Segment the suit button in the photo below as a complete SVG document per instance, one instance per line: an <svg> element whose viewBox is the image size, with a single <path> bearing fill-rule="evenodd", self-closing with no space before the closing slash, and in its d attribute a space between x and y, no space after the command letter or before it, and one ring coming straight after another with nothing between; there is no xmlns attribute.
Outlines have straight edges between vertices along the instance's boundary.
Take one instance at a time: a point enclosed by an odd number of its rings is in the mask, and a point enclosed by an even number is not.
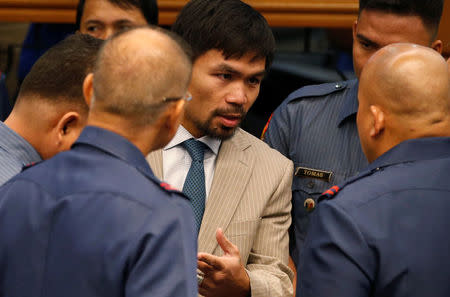
<svg viewBox="0 0 450 297"><path fill-rule="evenodd" d="M307 212L311 212L315 208L315 204L316 204L314 199L312 198L307 198L304 203L304 206Z"/></svg>

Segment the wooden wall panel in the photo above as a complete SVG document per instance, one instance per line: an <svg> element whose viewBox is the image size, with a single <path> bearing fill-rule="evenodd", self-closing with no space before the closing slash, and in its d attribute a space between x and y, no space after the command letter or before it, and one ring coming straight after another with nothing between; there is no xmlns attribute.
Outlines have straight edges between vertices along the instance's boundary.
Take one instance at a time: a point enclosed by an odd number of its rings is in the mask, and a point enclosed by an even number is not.
<svg viewBox="0 0 450 297"><path fill-rule="evenodd" d="M339 28L350 28L352 23L357 18L358 4L358 0L243 0L259 10L267 19L270 25L276 27L316 27ZM42 22L71 23L75 22L75 10L78 0L0 0L0 21L7 22ZM173 23L179 11L185 4L188 0L158 0L160 12L160 24L165 25L169 25ZM450 0L446 0L445 9L440 31L439 36L444 42L446 52L450 54Z"/></svg>

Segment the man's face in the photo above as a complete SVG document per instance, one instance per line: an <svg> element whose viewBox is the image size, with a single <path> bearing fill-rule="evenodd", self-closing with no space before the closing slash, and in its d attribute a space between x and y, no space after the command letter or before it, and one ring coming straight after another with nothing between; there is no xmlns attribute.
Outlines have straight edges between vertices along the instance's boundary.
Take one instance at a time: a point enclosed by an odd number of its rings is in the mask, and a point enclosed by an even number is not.
<svg viewBox="0 0 450 297"><path fill-rule="evenodd" d="M147 22L139 8L133 7L125 9L118 6L114 5L107 0L86 0L80 23L80 27L79 31L84 34L88 34L99 39L106 39L115 33L125 29L146 25Z"/></svg>
<svg viewBox="0 0 450 297"><path fill-rule="evenodd" d="M425 27L420 17L416 16L405 16L389 13L382 12L375 10L363 10L360 15L358 20L353 27L353 62L356 76L359 78L363 67L370 57L379 49L389 44L396 43L413 43L425 46L431 46L431 36Z"/></svg>
<svg viewBox="0 0 450 297"><path fill-rule="evenodd" d="M189 90L192 95L193 99L186 104L185 114L182 124L192 135L198 138L207 135L221 139L226 139L231 137L249 109L255 101L259 93L261 81L265 73L265 59L254 59L254 53L248 53L240 58L231 58L227 59L222 55L221 51L213 49L208 51L196 59L193 66L192 80L189 86Z"/></svg>

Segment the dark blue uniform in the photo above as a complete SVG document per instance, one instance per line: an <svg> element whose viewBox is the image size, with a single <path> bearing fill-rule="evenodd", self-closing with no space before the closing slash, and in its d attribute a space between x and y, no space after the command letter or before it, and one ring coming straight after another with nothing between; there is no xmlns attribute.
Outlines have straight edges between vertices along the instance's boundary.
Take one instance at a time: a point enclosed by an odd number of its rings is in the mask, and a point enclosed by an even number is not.
<svg viewBox="0 0 450 297"><path fill-rule="evenodd" d="M126 139L112 132L94 127L87 127L70 151L59 154L53 158L32 167L13 178L0 189L0 296L17 297L32 296L61 297L170 296L197 296L196 264L197 240L193 215L190 203L180 194L167 188L155 178L142 153Z"/></svg>
<svg viewBox="0 0 450 297"><path fill-rule="evenodd" d="M313 214L309 231L300 260L301 272L298 276L297 289L298 295L304 297L355 296L425 297L423 296L446 297L450 295L450 138L423 138L403 142L374 161L367 170L343 185L326 192L325 197Z"/></svg>
<svg viewBox="0 0 450 297"><path fill-rule="evenodd" d="M356 124L356 115L358 108L358 101L357 97L358 85L356 80L305 87L294 92L277 108L268 124L264 139L269 145L279 151L294 162L294 174L292 186L292 217L293 223L290 230L290 251L294 262L298 264L297 255L302 246L305 239L309 220L309 214L314 208L321 193L333 185L338 184L355 175L368 165L367 161L361 149Z"/></svg>

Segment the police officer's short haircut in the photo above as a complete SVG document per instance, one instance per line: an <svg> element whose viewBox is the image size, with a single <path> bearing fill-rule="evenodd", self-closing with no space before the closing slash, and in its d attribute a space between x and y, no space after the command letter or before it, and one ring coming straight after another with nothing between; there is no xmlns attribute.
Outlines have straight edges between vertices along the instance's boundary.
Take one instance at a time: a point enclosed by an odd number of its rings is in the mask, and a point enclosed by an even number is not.
<svg viewBox="0 0 450 297"><path fill-rule="evenodd" d="M435 39L439 28L439 24L443 13L444 0L359 0L359 14L364 10L374 10L402 15L413 16L419 16L427 28Z"/></svg>
<svg viewBox="0 0 450 297"><path fill-rule="evenodd" d="M158 8L156 0L106 0L116 6L123 9L138 8L142 13L148 24L154 25L158 25ZM80 0L77 5L76 20L76 25L79 30L81 23L81 18L83 14L85 3L86 0Z"/></svg>
<svg viewBox="0 0 450 297"><path fill-rule="evenodd" d="M51 48L39 58L25 78L21 86L18 97L18 102L24 98L36 98L49 101L56 104L61 103L68 103L78 105L83 107L87 110L83 95L82 86L85 78L94 68L96 59L103 41L85 34L75 34L68 37Z"/></svg>
<svg viewBox="0 0 450 297"><path fill-rule="evenodd" d="M269 68L272 62L275 48L275 42L272 31L264 17L257 11L247 4L239 0L192 0L182 9L171 29L178 34L188 42L192 46L194 60L206 52L212 49L216 49L222 52L226 58L239 58L250 52L254 52L257 58L266 58L266 69Z"/></svg>
<svg viewBox="0 0 450 297"><path fill-rule="evenodd" d="M121 31L115 34L105 42L101 49L93 71L94 75L94 97L91 102L91 108L124 117L135 124L140 125L147 125L153 123L167 106L167 102L161 98L153 96L168 87L165 82L170 81L170 89L175 84L179 84L179 74L183 75L177 67L184 65L188 67L190 80L192 65L192 52L190 46L177 34L156 26L144 26ZM152 45L148 46L147 55L141 58L134 52L122 52L122 46L125 42L126 35L142 29L149 29L164 35L178 47L171 47L179 54L179 58L168 55L161 55L158 47L152 54ZM130 72L130 64L133 69L140 68L136 70L132 70L133 74L123 75ZM151 72L155 72L151 75L146 75ZM131 58L138 57L138 59Z"/></svg>

